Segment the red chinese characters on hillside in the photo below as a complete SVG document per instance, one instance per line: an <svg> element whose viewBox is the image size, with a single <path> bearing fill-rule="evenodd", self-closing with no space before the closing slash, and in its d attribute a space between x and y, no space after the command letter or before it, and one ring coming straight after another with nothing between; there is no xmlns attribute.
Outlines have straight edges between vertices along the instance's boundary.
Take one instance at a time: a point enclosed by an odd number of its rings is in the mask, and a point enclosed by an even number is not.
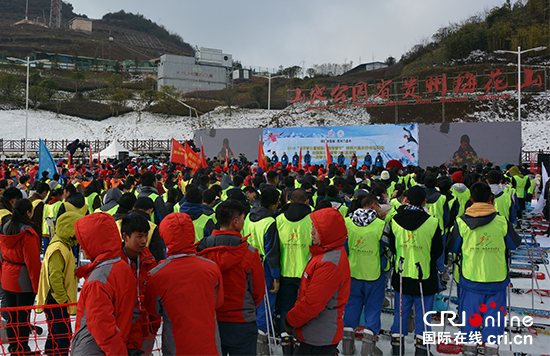
<svg viewBox="0 0 550 356"><path fill-rule="evenodd" d="M294 96L290 100L290 105L297 102L304 103L308 102L312 105L317 101L324 101L332 99L336 107L345 107L347 99L351 96L351 102L356 106L376 106L381 98L387 105L391 105L393 99L398 104L407 104L407 101L397 101L408 99L418 103L431 102L431 100L420 100L421 96L427 94L444 96L451 92L455 95L470 94L480 89L484 90L486 94L492 91L502 91L510 88L506 77L499 68L483 76L477 76L473 73L468 72L458 74L457 78L448 78L445 73L438 76L431 76L423 82L414 77L404 78L401 86L394 85L394 91L400 88L400 93L391 94L391 85L394 81L382 79L380 83L371 86L376 87L372 92L371 100L380 99L371 104L357 104L369 101L368 83L358 82L352 86L337 84L329 93L326 87L317 85L310 89L308 94L298 87ZM536 74L532 69L524 68L524 78L521 85L521 89L532 86L541 87L543 83L541 74ZM482 87L479 78L484 77L486 82ZM452 98L446 99L441 97L441 101L458 101ZM309 107L307 109L318 109L325 108L325 106ZM496 95L495 98L509 97L509 95ZM479 96L479 98L494 98L485 96ZM469 100L465 97L460 99Z"/></svg>

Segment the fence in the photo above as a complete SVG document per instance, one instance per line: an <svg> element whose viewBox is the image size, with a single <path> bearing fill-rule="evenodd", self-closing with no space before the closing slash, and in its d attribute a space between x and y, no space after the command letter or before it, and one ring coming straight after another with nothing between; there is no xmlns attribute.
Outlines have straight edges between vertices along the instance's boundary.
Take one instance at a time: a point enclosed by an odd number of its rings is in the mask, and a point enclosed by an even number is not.
<svg viewBox="0 0 550 356"><path fill-rule="evenodd" d="M10 351L10 341L18 350L22 350L27 340L21 336L26 334L25 330L31 330L28 339L28 347L39 354L63 354L63 349L69 346L75 331L76 316L74 315L64 318L55 319L56 323L55 326L58 333L55 338L49 338L48 325L52 322L46 319L46 314L53 315L61 312L60 308L74 307L76 311L76 303L70 304L34 306L7 308L0 309L3 318L8 321L2 321L2 329L0 333L2 336L2 342L0 345L0 355L5 355L16 354ZM150 345L149 350L145 355L161 355L161 328L159 328L157 335L151 336L147 339L143 343ZM13 336L18 334L18 338Z"/></svg>
<svg viewBox="0 0 550 356"><path fill-rule="evenodd" d="M138 153L161 153L170 152L171 148L171 140L141 140L135 139L133 140L123 140L118 142L124 147L130 151ZM10 140L0 139L0 152L5 153L23 153L24 151L25 140ZM43 141L48 149L52 153L67 153L67 147L73 140L48 140L44 139ZM90 145L94 154L103 150L112 142L108 140L84 140L83 143ZM38 153L39 145L39 140L27 140L27 152L31 152ZM88 148L82 152L86 155L90 153Z"/></svg>

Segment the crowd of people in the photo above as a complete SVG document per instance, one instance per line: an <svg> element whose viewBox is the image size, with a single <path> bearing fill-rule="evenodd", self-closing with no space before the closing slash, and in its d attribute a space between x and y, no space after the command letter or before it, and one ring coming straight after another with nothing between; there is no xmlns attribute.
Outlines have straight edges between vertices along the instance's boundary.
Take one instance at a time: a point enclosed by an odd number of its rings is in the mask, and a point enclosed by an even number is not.
<svg viewBox="0 0 550 356"><path fill-rule="evenodd" d="M29 161L4 161L0 176L0 235L2 308L44 305L49 330L44 352L53 355L75 354L144 355L155 348L155 334L162 332L162 352L166 355L270 355L276 337L284 355L317 355L354 354L356 327L364 322L361 355L381 355L377 345L382 310L389 308L386 289L393 288L394 321L391 330L392 354L405 355L405 335L414 331L416 355L429 355L429 347L422 337L431 330L422 317L434 308L434 299L454 278L458 286L459 310L471 316L480 304L507 306L506 289L509 279L507 254L521 243L513 228L533 194L543 194L540 179L525 167L509 166L504 170L494 165L467 167L385 167L380 164L358 167L334 163L327 167L307 164L300 169L284 155L282 161L273 160L266 171L256 165L235 161L196 170L160 160L131 159L102 161L91 166L58 162L58 172L51 176ZM31 328L28 311L5 309L10 353L32 355L28 340ZM504 334L504 320L495 327L481 329L468 324L461 330L466 336L463 355L476 355L481 342L485 355L498 355L498 346L490 337ZM504 319L492 308L483 315ZM77 313L74 335L68 318ZM491 249L484 248L485 241L492 241ZM78 294L79 277L85 280Z"/></svg>

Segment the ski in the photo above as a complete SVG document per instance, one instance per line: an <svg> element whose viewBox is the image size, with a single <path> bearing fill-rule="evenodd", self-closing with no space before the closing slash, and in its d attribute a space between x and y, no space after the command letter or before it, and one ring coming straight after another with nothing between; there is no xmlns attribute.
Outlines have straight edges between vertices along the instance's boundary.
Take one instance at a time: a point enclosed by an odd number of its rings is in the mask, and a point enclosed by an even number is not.
<svg viewBox="0 0 550 356"><path fill-rule="evenodd" d="M517 271L510 271L510 277L513 278L532 278L532 273L525 273ZM536 272L536 279L542 280L545 279L545 274L542 272Z"/></svg>
<svg viewBox="0 0 550 356"><path fill-rule="evenodd" d="M533 290L532 289L512 288L511 289L512 293L517 294L528 294L533 292ZM550 297L550 290L547 289L543 289L539 290L535 289L534 291L535 293L545 297Z"/></svg>
<svg viewBox="0 0 550 356"><path fill-rule="evenodd" d="M539 270L539 266L536 264L532 266L529 264L511 264L510 267L515 269L519 269L532 271L534 268L537 272Z"/></svg>
<svg viewBox="0 0 550 356"><path fill-rule="evenodd" d="M532 256L540 258L546 258L548 257L548 253L544 251L540 251L535 249L536 250L531 250L529 251L527 250L513 251L511 255L512 257L513 258L517 256Z"/></svg>
<svg viewBox="0 0 550 356"><path fill-rule="evenodd" d="M550 310L531 309L529 308L515 307L511 306L513 307L510 307L512 311L522 314L531 316L535 317L550 318Z"/></svg>

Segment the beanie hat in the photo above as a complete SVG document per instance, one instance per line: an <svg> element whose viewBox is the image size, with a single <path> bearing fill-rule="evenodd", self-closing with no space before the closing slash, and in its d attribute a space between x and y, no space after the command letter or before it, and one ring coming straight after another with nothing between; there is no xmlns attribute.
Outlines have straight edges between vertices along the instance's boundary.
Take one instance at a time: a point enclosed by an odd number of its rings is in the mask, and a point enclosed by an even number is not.
<svg viewBox="0 0 550 356"><path fill-rule="evenodd" d="M463 176L462 171L457 171L451 175L452 180L458 183L462 183Z"/></svg>
<svg viewBox="0 0 550 356"><path fill-rule="evenodd" d="M407 195L406 194L408 201L409 199L410 204L417 206L421 206L422 204L425 200L427 195L424 189L417 185L408 190Z"/></svg>
<svg viewBox="0 0 550 356"><path fill-rule="evenodd" d="M390 179L390 175L388 171L386 170L384 170L381 174L380 176L382 180L388 180Z"/></svg>
<svg viewBox="0 0 550 356"><path fill-rule="evenodd" d="M220 173L222 173L222 168L220 166L216 166L215 168L215 172L219 174Z"/></svg>

